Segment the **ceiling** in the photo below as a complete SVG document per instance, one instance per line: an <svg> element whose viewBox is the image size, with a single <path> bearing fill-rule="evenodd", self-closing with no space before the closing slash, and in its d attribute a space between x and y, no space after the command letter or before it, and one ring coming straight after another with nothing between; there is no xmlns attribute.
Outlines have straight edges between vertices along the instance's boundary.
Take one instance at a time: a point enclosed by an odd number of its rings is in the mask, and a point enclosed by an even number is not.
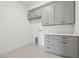
<svg viewBox="0 0 79 59"><path fill-rule="evenodd" d="M28 9L33 7L43 1L20 1L20 3L22 3L27 9L28 7Z"/></svg>
<svg viewBox="0 0 79 59"><path fill-rule="evenodd" d="M41 5L50 1L20 1L20 3L24 5L28 10Z"/></svg>

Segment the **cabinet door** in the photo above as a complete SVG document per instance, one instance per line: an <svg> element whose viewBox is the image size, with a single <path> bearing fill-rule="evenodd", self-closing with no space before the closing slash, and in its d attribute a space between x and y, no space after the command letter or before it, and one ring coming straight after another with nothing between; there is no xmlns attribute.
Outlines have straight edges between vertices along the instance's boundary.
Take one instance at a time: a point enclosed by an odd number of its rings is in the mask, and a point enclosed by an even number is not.
<svg viewBox="0 0 79 59"><path fill-rule="evenodd" d="M41 22L42 20L42 25L48 25L48 18L47 11L47 7L43 7L45 8L42 8L42 19Z"/></svg>
<svg viewBox="0 0 79 59"><path fill-rule="evenodd" d="M64 55L64 45L62 41L60 40L54 40L54 52L55 54Z"/></svg>
<svg viewBox="0 0 79 59"><path fill-rule="evenodd" d="M53 53L53 45L51 44L46 44L45 47L47 52Z"/></svg>
<svg viewBox="0 0 79 59"><path fill-rule="evenodd" d="M48 9L48 14L47 12L48 18L48 25L54 25L54 5L51 5L47 7Z"/></svg>
<svg viewBox="0 0 79 59"><path fill-rule="evenodd" d="M62 1L58 2L55 2L55 24L65 24L74 23L74 16L75 18L74 11L75 13L74 8L75 10L74 6L74 2L70 1Z"/></svg>
<svg viewBox="0 0 79 59"><path fill-rule="evenodd" d="M31 20L37 19L41 19L41 9L36 9L29 11L28 15L28 19Z"/></svg>
<svg viewBox="0 0 79 59"><path fill-rule="evenodd" d="M73 42L67 41L65 45L65 56L73 57L77 57L77 42Z"/></svg>
<svg viewBox="0 0 79 59"><path fill-rule="evenodd" d="M31 20L33 12L28 12L28 19Z"/></svg>
<svg viewBox="0 0 79 59"><path fill-rule="evenodd" d="M32 18L40 19L41 17L41 9L37 9L35 10L34 11L34 17Z"/></svg>
<svg viewBox="0 0 79 59"><path fill-rule="evenodd" d="M65 1L64 3L63 1L64 9L64 19L65 23L74 23L75 21L74 22L75 18L75 6L74 2L70 1Z"/></svg>
<svg viewBox="0 0 79 59"><path fill-rule="evenodd" d="M51 5L44 7L42 13L42 24L45 25L53 25L54 23L54 5Z"/></svg>
<svg viewBox="0 0 79 59"><path fill-rule="evenodd" d="M28 19L31 20L33 19L35 15L35 11L29 11L28 15Z"/></svg>
<svg viewBox="0 0 79 59"><path fill-rule="evenodd" d="M55 24L60 24L64 23L63 18L64 20L63 16L64 18L64 9L63 2L61 1L59 2L55 2Z"/></svg>
<svg viewBox="0 0 79 59"><path fill-rule="evenodd" d="M36 13L37 17L41 17L42 16L41 13L41 8L39 9L37 9Z"/></svg>

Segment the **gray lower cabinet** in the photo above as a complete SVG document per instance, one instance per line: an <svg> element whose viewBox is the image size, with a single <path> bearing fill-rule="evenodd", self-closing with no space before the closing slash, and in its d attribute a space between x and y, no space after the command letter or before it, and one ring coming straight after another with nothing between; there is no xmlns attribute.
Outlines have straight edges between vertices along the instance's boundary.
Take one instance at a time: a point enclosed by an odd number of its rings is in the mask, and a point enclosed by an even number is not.
<svg viewBox="0 0 79 59"><path fill-rule="evenodd" d="M54 40L54 52L55 54L64 55L64 43L63 45L61 40Z"/></svg>
<svg viewBox="0 0 79 59"><path fill-rule="evenodd" d="M66 41L66 43L64 47L65 47L65 56L73 57L77 57L77 42L74 42Z"/></svg>
<svg viewBox="0 0 79 59"><path fill-rule="evenodd" d="M45 43L46 51L52 53L53 53L53 36L49 35L45 35Z"/></svg>
<svg viewBox="0 0 79 59"><path fill-rule="evenodd" d="M45 41L46 43L45 43L45 46L48 46L46 48L49 49L48 51L58 55L61 55L61 56L66 56L66 57L78 57L79 51L78 51L78 45L79 45L79 43L78 42L79 40L78 39L79 39L79 37L76 37L76 36L75 37L74 36L63 36L63 35L47 35L45 36L46 38L45 38ZM51 41L51 43L47 42L47 41ZM50 46L50 49L49 49L49 46ZM47 36L49 36L49 38ZM49 39L50 38L50 39Z"/></svg>
<svg viewBox="0 0 79 59"><path fill-rule="evenodd" d="M54 40L54 53L57 54L64 56L73 57L77 57L77 42L66 41L58 40Z"/></svg>

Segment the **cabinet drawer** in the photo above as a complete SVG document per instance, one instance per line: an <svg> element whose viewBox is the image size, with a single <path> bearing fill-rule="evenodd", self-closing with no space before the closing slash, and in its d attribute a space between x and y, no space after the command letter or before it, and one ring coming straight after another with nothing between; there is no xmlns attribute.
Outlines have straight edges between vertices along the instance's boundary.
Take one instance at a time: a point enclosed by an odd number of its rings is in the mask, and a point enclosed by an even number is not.
<svg viewBox="0 0 79 59"><path fill-rule="evenodd" d="M53 45L51 44L45 44L45 46L48 50L49 49L53 48Z"/></svg>
<svg viewBox="0 0 79 59"><path fill-rule="evenodd" d="M77 42L78 37L72 37L74 36L70 37L72 36L67 36L67 40L69 41L73 41Z"/></svg>
<svg viewBox="0 0 79 59"><path fill-rule="evenodd" d="M46 43L52 43L54 41L50 40L45 40Z"/></svg>
<svg viewBox="0 0 79 59"><path fill-rule="evenodd" d="M54 39L59 40L67 40L67 37L65 36L58 35L54 35Z"/></svg>
<svg viewBox="0 0 79 59"><path fill-rule="evenodd" d="M45 44L53 44L53 41L45 41Z"/></svg>
<svg viewBox="0 0 79 59"><path fill-rule="evenodd" d="M45 39L53 39L53 35L45 35Z"/></svg>
<svg viewBox="0 0 79 59"><path fill-rule="evenodd" d="M50 43L48 43L44 45L46 46L44 47L52 47L54 45Z"/></svg>
<svg viewBox="0 0 79 59"><path fill-rule="evenodd" d="M77 42L78 37L70 36L66 36L54 35L54 39L61 40L65 40L72 41L76 41Z"/></svg>
<svg viewBox="0 0 79 59"><path fill-rule="evenodd" d="M54 40L54 43L58 42L59 43L64 44L75 45L77 46L77 42L75 41L63 40Z"/></svg>
<svg viewBox="0 0 79 59"><path fill-rule="evenodd" d="M53 45L53 39L52 41L46 40L45 39L45 44L46 46L50 46Z"/></svg>
<svg viewBox="0 0 79 59"><path fill-rule="evenodd" d="M67 41L69 40L65 41L64 40L65 44L71 45L75 45L76 48L77 46L77 42L73 41Z"/></svg>
<svg viewBox="0 0 79 59"><path fill-rule="evenodd" d="M49 45L46 46L46 51L52 53L53 53L53 46Z"/></svg>

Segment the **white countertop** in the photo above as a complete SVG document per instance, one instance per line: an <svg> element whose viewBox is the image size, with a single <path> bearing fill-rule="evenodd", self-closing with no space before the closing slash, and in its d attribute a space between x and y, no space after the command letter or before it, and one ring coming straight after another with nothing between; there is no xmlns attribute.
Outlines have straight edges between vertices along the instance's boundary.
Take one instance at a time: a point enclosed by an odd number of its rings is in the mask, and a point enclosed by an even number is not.
<svg viewBox="0 0 79 59"><path fill-rule="evenodd" d="M71 36L79 36L79 34L77 33L71 34L67 34L55 33L47 33L45 34L54 35L60 35Z"/></svg>

